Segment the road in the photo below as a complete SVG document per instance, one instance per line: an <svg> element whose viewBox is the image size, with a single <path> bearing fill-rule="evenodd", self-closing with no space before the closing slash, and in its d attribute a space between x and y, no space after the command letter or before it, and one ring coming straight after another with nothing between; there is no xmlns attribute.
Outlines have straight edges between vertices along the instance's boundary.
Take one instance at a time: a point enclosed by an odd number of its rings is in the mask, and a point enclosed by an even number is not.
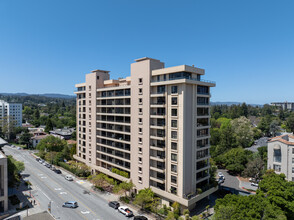
<svg viewBox="0 0 294 220"><path fill-rule="evenodd" d="M37 189L32 192L33 195L40 204L42 209L47 210L49 202L52 201L51 208L53 216L57 219L74 220L86 219L93 220L115 220L128 219L119 212L108 206L108 201L93 194L84 194L83 192L84 188L75 181L70 182L66 180L62 174L57 174L39 163L35 159L28 151L20 150L5 146L3 149L6 155L12 155L16 160L23 161L25 165L25 171L22 173L27 175L26 179L30 181ZM79 206L77 209L63 208L62 205L66 201L77 201Z"/></svg>

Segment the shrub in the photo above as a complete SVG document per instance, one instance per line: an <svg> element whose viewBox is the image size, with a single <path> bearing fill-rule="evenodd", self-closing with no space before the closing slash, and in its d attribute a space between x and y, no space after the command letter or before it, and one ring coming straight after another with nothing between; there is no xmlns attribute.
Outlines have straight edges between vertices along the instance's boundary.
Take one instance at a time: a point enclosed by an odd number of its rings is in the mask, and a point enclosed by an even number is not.
<svg viewBox="0 0 294 220"><path fill-rule="evenodd" d="M120 169L112 168L111 172L112 170L112 172L127 178L129 178L129 174L127 172L119 170Z"/></svg>
<svg viewBox="0 0 294 220"><path fill-rule="evenodd" d="M130 200L130 198L126 196L122 196L121 198L120 196L120 201L124 202L125 203L129 204Z"/></svg>

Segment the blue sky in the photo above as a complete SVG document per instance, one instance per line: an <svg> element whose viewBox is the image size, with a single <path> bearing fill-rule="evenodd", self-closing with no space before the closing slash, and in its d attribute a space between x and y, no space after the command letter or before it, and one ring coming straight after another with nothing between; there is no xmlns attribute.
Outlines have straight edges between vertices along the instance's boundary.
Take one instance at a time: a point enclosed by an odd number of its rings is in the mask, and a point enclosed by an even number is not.
<svg viewBox="0 0 294 220"><path fill-rule="evenodd" d="M162 60L168 66L187 64L206 69L205 79L216 81L217 85L212 91L212 101L236 101L259 104L268 103L272 101L294 101L293 92L294 60L294 0L279 1L275 0L246 0L241 1L231 0L214 0L174 1L154 0L142 1L122 0L114 1L82 0L78 1L72 0L1 0L0 5L0 92L54 93L73 94L74 84L84 82L85 74L95 69L101 69L110 70L112 78L129 76L130 66L134 59L146 56Z"/></svg>

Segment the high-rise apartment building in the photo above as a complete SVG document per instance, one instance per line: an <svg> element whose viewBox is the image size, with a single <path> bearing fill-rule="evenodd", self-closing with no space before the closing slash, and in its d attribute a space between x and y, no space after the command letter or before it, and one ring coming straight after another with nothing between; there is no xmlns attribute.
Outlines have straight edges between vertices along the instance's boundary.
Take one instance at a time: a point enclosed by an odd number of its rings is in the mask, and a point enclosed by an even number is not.
<svg viewBox="0 0 294 220"><path fill-rule="evenodd" d="M22 104L16 103L9 103L2 100L0 100L0 127L5 123L13 122L14 126L18 126L18 127L22 126Z"/></svg>
<svg viewBox="0 0 294 220"><path fill-rule="evenodd" d="M161 198L163 203L168 205L172 202L177 201L184 207L193 208L198 201L214 192L217 188L210 188L209 162L210 134L210 87L214 87L216 83L200 79L205 73L204 69L184 65L166 68L163 62L149 58L141 58L131 65L131 76L124 79L111 80L108 71L96 70L86 76L86 83L76 84L77 106L77 153L74 158L89 165L93 172L101 172L122 181L132 180L138 190L149 187ZM117 174L117 170L124 171L124 176Z"/></svg>

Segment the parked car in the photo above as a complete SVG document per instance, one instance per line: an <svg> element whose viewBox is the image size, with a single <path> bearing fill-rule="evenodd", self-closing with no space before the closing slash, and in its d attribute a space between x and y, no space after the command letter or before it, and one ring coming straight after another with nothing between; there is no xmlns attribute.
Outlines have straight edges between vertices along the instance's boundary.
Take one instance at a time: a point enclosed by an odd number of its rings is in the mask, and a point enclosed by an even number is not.
<svg viewBox="0 0 294 220"><path fill-rule="evenodd" d="M40 158L39 163L43 164L45 162L43 161L45 160L41 159Z"/></svg>
<svg viewBox="0 0 294 220"><path fill-rule="evenodd" d="M50 169L53 171L55 171L57 169L52 165Z"/></svg>
<svg viewBox="0 0 294 220"><path fill-rule="evenodd" d="M38 161L39 163L40 159L39 156L38 158L37 156L36 161Z"/></svg>
<svg viewBox="0 0 294 220"><path fill-rule="evenodd" d="M218 180L218 184L220 184L224 183L224 179L225 180L224 176L220 176Z"/></svg>
<svg viewBox="0 0 294 220"><path fill-rule="evenodd" d="M56 173L59 174L63 173L60 171L62 170L57 169L53 171Z"/></svg>
<svg viewBox="0 0 294 220"><path fill-rule="evenodd" d="M71 208L77 208L78 207L78 203L74 201L69 201L65 202L62 206L62 207Z"/></svg>
<svg viewBox="0 0 294 220"><path fill-rule="evenodd" d="M110 201L108 204L109 206L115 209L118 209L120 205L120 203L116 201Z"/></svg>
<svg viewBox="0 0 294 220"><path fill-rule="evenodd" d="M258 183L252 182L251 181L251 186L253 186L258 187Z"/></svg>
<svg viewBox="0 0 294 220"><path fill-rule="evenodd" d="M133 216L133 212L126 206L120 206L118 209L119 212L123 214L127 217L129 217Z"/></svg>
<svg viewBox="0 0 294 220"><path fill-rule="evenodd" d="M51 168L53 166L50 164L46 164L47 169L48 168Z"/></svg>
<svg viewBox="0 0 294 220"><path fill-rule="evenodd" d="M218 172L218 176L219 178L222 177L225 179L225 177L222 172Z"/></svg>
<svg viewBox="0 0 294 220"><path fill-rule="evenodd" d="M144 216L136 216L132 219L135 220L148 220L148 218Z"/></svg>
<svg viewBox="0 0 294 220"><path fill-rule="evenodd" d="M21 150L22 148L21 147L17 147L17 150Z"/></svg>
<svg viewBox="0 0 294 220"><path fill-rule="evenodd" d="M67 175L66 174L65 179L69 181L73 181L73 177L71 175Z"/></svg>

